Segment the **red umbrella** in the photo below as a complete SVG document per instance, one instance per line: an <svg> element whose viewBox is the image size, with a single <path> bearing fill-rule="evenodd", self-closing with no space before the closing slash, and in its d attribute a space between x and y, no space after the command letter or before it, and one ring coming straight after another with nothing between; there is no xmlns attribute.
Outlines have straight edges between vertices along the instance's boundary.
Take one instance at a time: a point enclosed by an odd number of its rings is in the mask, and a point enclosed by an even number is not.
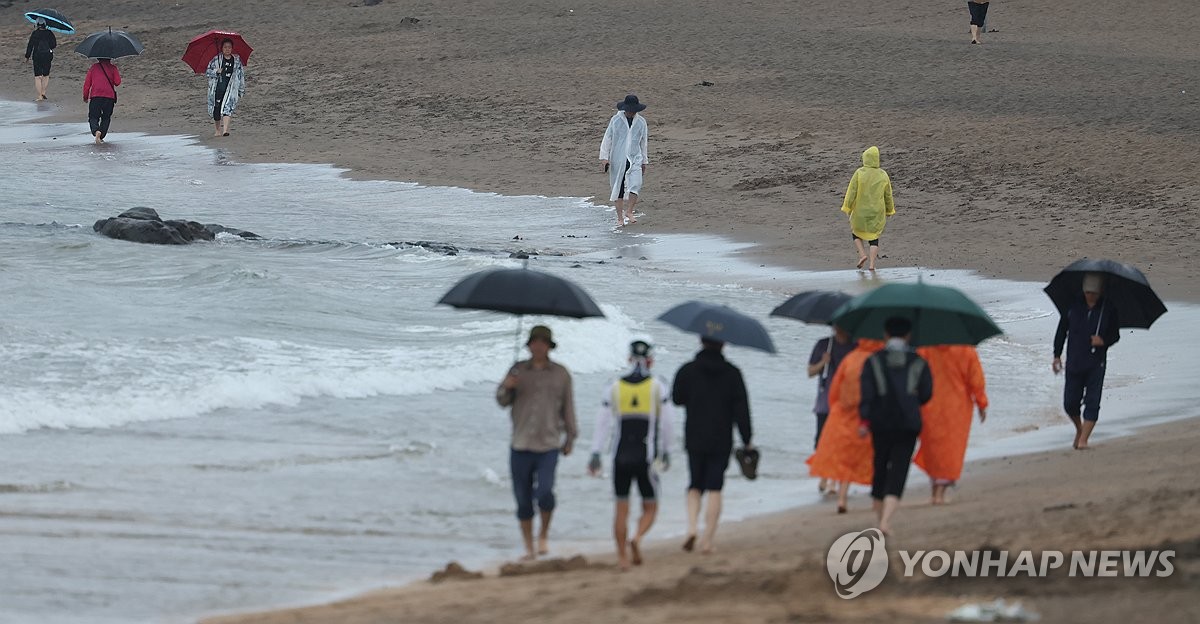
<svg viewBox="0 0 1200 624"><path fill-rule="evenodd" d="M196 37L190 41L182 60L198 74L204 73L212 59L219 53L221 44L225 39L229 39L233 42L234 54L240 56L242 64L248 64L248 60L253 50L239 33L226 31L213 30Z"/></svg>

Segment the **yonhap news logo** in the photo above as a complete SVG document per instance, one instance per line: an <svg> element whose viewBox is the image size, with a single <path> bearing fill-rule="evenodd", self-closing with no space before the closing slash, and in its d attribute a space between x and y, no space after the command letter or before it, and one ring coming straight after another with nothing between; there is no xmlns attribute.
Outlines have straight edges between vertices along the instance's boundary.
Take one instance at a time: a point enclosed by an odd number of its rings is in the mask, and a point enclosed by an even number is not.
<svg viewBox="0 0 1200 624"><path fill-rule="evenodd" d="M852 599L878 586L886 576L888 571L888 557L882 532L877 529L867 529L862 531L843 535L834 542L827 555L826 567L838 596L844 599Z"/></svg>
<svg viewBox="0 0 1200 624"><path fill-rule="evenodd" d="M939 550L897 551L906 578L919 574L931 578L947 576L969 578L991 578L1018 577L1042 578L1056 574L1082 578L1103 577L1168 577L1174 573L1176 552L1171 550L1040 551L1009 551L988 549L972 551L949 551ZM852 599L879 586L888 573L889 559L883 534L876 528L841 535L831 546L827 555L826 567L838 596L844 599Z"/></svg>

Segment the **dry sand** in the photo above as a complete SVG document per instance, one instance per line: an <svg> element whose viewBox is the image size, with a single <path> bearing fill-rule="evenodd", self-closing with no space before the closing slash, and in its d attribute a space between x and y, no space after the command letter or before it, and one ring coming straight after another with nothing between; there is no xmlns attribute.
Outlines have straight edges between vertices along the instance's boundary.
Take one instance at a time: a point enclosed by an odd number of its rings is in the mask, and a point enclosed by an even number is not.
<svg viewBox="0 0 1200 624"><path fill-rule="evenodd" d="M1176 550L1174 574L1166 578L998 578L985 579L902 577L898 562L880 588L851 601L837 598L823 564L827 547L841 534L873 525L865 499L853 498L849 515L836 515L830 503L727 526L719 536L719 553L709 556L682 553L674 542L648 548L646 565L629 573L617 572L610 556L598 560L608 566L509 578L422 583L325 606L209 620L205 624L309 624L615 622L938 622L959 605L1002 598L1020 601L1048 622L1200 622L1200 524L1200 488L1191 477L1200 467L1200 419L1193 418L1099 444L1090 452L1065 450L969 463L955 501L943 508L926 504L923 487L913 488L897 516L896 537L888 542L893 561L899 561L896 550ZM737 479L729 487L750 488L754 485Z"/></svg>
<svg viewBox="0 0 1200 624"><path fill-rule="evenodd" d="M614 103L631 91L650 104L651 158L639 231L712 233L757 242L754 252L774 263L806 268L843 268L854 260L839 202L863 147L878 144L895 186L899 213L886 230L883 266L969 267L987 275L1045 279L1080 255L1118 257L1143 267L1164 297L1200 300L1200 285L1189 264L1200 215L1200 14L1191 0L992 0L992 24L1000 29L981 46L968 45L966 9L961 2L796 0L578 3L572 0L386 1L368 8L356 0L58 1L85 33L110 25L140 34L148 53L120 63L125 79L113 129L193 135L244 160L332 162L362 175L517 194L590 196L607 192L595 152ZM1089 579L950 581L890 579L873 593L850 603L834 597L821 563L832 537L872 522L864 510L840 518L821 507L726 527L720 555L685 556L670 545L650 549L651 564L628 575L604 569L415 586L325 607L229 619L220 622L328 622L761 621L935 621L964 600L1022 597L1049 622L1197 621L1200 490L1196 488L1198 420L1191 419L1081 453L1065 451L972 464L956 505L936 510L911 497L898 522L900 548L1176 548L1178 569L1172 578L1142 581ZM188 38L213 27L242 30L255 47L247 89L229 138L213 139L204 107L204 85L178 59ZM79 93L86 62L69 52L80 37L62 39L46 109L58 119L84 119ZM33 5L21 1L0 10L0 32L16 59L28 32L17 13ZM29 66L13 61L0 68L0 94L22 100L32 94Z"/></svg>
<svg viewBox="0 0 1200 624"><path fill-rule="evenodd" d="M878 144L895 186L899 213L886 230L883 266L969 267L988 275L1044 279L1079 255L1122 258L1143 268L1170 298L1200 299L1200 282L1191 274L1191 238L1200 224L1200 14L1191 0L995 0L992 4L993 33L982 46L970 46L963 2L725 1L421 0L361 6L361 0L59 1L85 33L110 25L139 34L148 48L144 57L121 62L125 78L114 129L193 134L246 160L331 162L352 168L355 174L518 194L590 196L607 192L595 155L606 120L623 94L636 91L650 106L651 155L641 231L705 231L760 243L755 252L776 263L806 268L846 268L856 259L838 206L863 147ZM189 37L216 26L243 31L256 49L249 65L248 88L229 139L212 139L204 105L204 84L178 60ZM59 49L48 108L71 120L85 117L78 93L86 63L70 52L78 36ZM12 61L0 69L0 93L23 98L32 94L29 66ZM0 10L3 37L16 49L29 32L16 15L28 2Z"/></svg>

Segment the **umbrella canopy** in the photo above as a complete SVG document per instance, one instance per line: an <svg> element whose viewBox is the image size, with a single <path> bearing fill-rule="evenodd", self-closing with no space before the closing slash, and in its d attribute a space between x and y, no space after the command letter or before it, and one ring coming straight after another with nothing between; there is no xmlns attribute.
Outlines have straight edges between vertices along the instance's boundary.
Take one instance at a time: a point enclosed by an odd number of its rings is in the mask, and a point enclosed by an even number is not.
<svg viewBox="0 0 1200 624"><path fill-rule="evenodd" d="M915 284L888 284L856 297L844 305L834 316L833 323L851 332L855 338L884 339L883 325L886 319L895 316L905 317L913 322L912 346L955 344L975 345L1002 332L982 309L958 290L919 282Z"/></svg>
<svg viewBox="0 0 1200 624"><path fill-rule="evenodd" d="M1161 300L1153 290L1144 274L1131 265L1111 260L1097 259L1084 259L1075 262L1063 269L1044 289L1061 314L1066 314L1071 305L1081 300L1083 278L1088 273L1100 273L1105 275L1104 298L1116 308L1120 328L1149 328L1156 319L1166 313L1167 309Z"/></svg>
<svg viewBox="0 0 1200 624"><path fill-rule="evenodd" d="M110 28L106 31L97 32L90 35L76 47L75 52L89 58L106 58L113 59L140 55L145 48L137 38L124 31L114 31Z"/></svg>
<svg viewBox="0 0 1200 624"><path fill-rule="evenodd" d="M822 291L818 290L799 293L786 301L771 312L770 316L796 319L811 324L829 325L835 312L843 305L852 299L851 295L837 291Z"/></svg>
<svg viewBox="0 0 1200 624"><path fill-rule="evenodd" d="M247 65L253 49L238 32L212 30L194 38L189 42L182 59L195 73L200 74L205 73L209 64L214 57L221 52L222 43L226 38L233 42L233 53L240 57L242 63Z"/></svg>
<svg viewBox="0 0 1200 624"><path fill-rule="evenodd" d="M547 273L522 268L518 269L497 269L472 274L455 285L437 302L459 308L489 310L521 315L527 314L560 316L577 318L594 317L604 317L603 313L587 293L572 282Z"/></svg>
<svg viewBox="0 0 1200 624"><path fill-rule="evenodd" d="M47 29L64 34L71 35L76 33L75 28L71 23L70 19L57 10L45 8L47 9L38 9L24 13L24 17L30 22L36 24L39 18L44 19L46 23Z"/></svg>
<svg viewBox="0 0 1200 624"><path fill-rule="evenodd" d="M686 332L698 334L703 338L740 345L772 353L776 352L773 342L766 330L757 320L742 314L726 306L690 301L674 307L661 315L658 319Z"/></svg>

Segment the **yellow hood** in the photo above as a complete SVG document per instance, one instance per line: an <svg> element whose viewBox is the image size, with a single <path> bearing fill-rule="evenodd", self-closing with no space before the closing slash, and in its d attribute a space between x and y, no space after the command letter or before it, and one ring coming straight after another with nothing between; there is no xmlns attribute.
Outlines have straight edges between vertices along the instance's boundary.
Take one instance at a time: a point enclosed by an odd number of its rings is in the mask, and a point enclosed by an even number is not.
<svg viewBox="0 0 1200 624"><path fill-rule="evenodd" d="M863 152L862 157L864 166L874 168L880 168L880 154L878 149L876 146L872 146Z"/></svg>

